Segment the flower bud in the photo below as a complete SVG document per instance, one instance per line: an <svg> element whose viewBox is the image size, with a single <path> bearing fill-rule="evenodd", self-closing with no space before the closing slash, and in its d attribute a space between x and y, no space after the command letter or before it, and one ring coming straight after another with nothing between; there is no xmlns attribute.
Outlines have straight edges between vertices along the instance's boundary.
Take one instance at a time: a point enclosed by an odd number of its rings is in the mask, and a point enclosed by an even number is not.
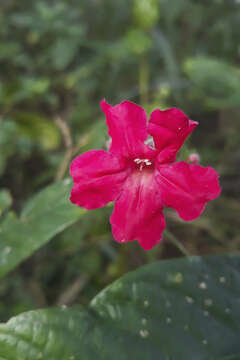
<svg viewBox="0 0 240 360"><path fill-rule="evenodd" d="M187 161L190 163L195 164L199 164L200 162L200 157L198 153L191 153L189 156Z"/></svg>

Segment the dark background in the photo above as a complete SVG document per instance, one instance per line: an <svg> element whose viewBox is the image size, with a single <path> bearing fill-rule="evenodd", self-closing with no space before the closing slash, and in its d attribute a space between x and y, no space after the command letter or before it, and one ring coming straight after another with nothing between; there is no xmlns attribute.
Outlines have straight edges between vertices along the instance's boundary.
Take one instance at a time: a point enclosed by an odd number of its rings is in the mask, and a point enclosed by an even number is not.
<svg viewBox="0 0 240 360"><path fill-rule="evenodd" d="M1 0L0 5L0 187L10 190L13 201L13 210L18 213L28 198L47 185L68 175L68 167L72 156L92 148L106 148L107 132L103 115L100 110L99 101L103 98L114 105L126 98L144 106L149 114L155 108L179 107L193 119L199 121L199 126L180 154L180 158L186 160L191 152L199 152L202 166L211 165L219 172L222 189L221 197L208 205L203 215L191 224L180 221L174 211L166 210L168 230L162 243L146 253L136 242L120 246L113 241L109 224L110 207L89 212L84 218L55 238L21 265L0 283L0 321L4 321L13 315L26 310L58 304L86 303L107 284L127 272L145 263L158 259L183 256L176 243L181 243L189 253L198 255L214 253L239 252L240 244L239 212L240 162L240 47L239 42L240 0L138 0L134 1L86 0L31 1Z"/></svg>

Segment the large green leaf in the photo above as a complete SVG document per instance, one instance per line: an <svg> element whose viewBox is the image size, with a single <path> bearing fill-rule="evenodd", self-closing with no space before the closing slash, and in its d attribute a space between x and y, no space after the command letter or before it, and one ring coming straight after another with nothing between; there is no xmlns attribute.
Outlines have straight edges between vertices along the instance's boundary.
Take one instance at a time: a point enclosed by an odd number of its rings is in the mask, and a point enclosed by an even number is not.
<svg viewBox="0 0 240 360"><path fill-rule="evenodd" d="M207 107L213 109L229 108L232 107L239 106L240 88L240 78L239 69L229 64L221 59L217 59L208 57L198 57L187 59L184 64L184 70L194 84L193 88L191 88L190 93L191 99L199 101L204 99Z"/></svg>
<svg viewBox="0 0 240 360"><path fill-rule="evenodd" d="M84 214L85 210L72 205L68 199L71 185L71 180L66 180L47 187L38 194L31 200L27 204L22 213L19 219L10 211L0 226L0 279L8 272L42 246L50 240L54 236L79 219L82 214Z"/></svg>
<svg viewBox="0 0 240 360"><path fill-rule="evenodd" d="M6 189L1 189L0 192L0 216L1 216L3 212L7 210L11 205L12 203L12 199L10 194L8 190Z"/></svg>
<svg viewBox="0 0 240 360"><path fill-rule="evenodd" d="M148 265L120 279L101 292L98 296L94 298L87 310L78 305L69 309L65 307L38 311L32 311L13 318L5 325L0 325L0 358L6 360L22 359L27 360L39 359L54 360L90 360L95 359L110 360L126 360L130 359L147 360L153 359L162 360L235 360L240 359L240 344L239 340L240 322L240 256L235 256L204 257L194 257L186 259L163 261Z"/></svg>

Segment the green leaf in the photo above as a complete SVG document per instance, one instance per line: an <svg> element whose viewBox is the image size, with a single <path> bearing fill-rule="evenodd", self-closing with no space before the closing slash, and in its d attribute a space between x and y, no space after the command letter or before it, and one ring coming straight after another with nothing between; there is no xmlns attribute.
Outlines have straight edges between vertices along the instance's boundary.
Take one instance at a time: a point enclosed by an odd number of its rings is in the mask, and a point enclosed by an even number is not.
<svg viewBox="0 0 240 360"><path fill-rule="evenodd" d="M212 256L203 258L197 257L183 259L164 261L145 266L123 277L105 289L94 299L86 310L80 306L59 308L28 312L11 319L7 324L0 326L0 357L6 360L20 359L77 360L107 359L125 360L130 359L147 360L151 359L164 360L170 359L175 360L227 360L240 359L240 344L239 340L240 320L239 300L240 296L240 256Z"/></svg>
<svg viewBox="0 0 240 360"><path fill-rule="evenodd" d="M59 39L54 45L52 49L52 60L57 70L62 70L69 65L74 58L78 50L79 46L79 39L70 39L66 38L68 39Z"/></svg>
<svg viewBox="0 0 240 360"><path fill-rule="evenodd" d="M13 213L9 213L1 224L0 233L0 279L21 262L46 243L57 234L76 221L84 214L85 210L72 205L68 199L72 182L67 178L66 180L47 187L34 197L24 208L20 218L17 218Z"/></svg>
<svg viewBox="0 0 240 360"><path fill-rule="evenodd" d="M7 210L11 205L12 203L12 199L10 194L8 190L6 189L1 189L0 192L0 216L1 216L3 212Z"/></svg>
<svg viewBox="0 0 240 360"><path fill-rule="evenodd" d="M184 70L194 85L190 88L191 99L198 101L204 99L208 108L213 109L226 108L235 106L239 106L240 102L239 98L240 96L240 76L239 69L222 60L208 57L198 57L194 58L188 58L184 64Z"/></svg>
<svg viewBox="0 0 240 360"><path fill-rule="evenodd" d="M15 113L15 117L18 124L18 129L22 136L24 135L32 141L41 144L43 148L47 150L51 150L55 149L59 146L60 140L60 136L59 131L57 127L54 122L47 118L37 113L24 112L20 111L22 112Z"/></svg>

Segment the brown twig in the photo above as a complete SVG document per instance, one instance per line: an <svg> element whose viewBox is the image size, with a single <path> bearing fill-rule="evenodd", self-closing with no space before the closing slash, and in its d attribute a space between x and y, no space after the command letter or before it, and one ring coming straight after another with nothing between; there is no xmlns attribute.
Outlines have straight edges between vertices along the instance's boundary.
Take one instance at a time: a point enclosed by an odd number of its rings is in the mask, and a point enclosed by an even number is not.
<svg viewBox="0 0 240 360"><path fill-rule="evenodd" d="M181 243L170 231L166 230L165 229L165 234L169 240L181 253L187 257L191 256L189 252L187 250Z"/></svg>
<svg viewBox="0 0 240 360"><path fill-rule="evenodd" d="M55 122L59 129L62 135L64 144L66 149L66 151L62 162L61 162L56 174L55 180L57 181L62 179L68 167L72 157L73 153L73 143L71 134L70 129L66 122L59 116L55 117Z"/></svg>
<svg viewBox="0 0 240 360"><path fill-rule="evenodd" d="M58 305L70 305L72 304L79 293L84 287L88 281L89 277L88 275L84 274L82 274L82 275L73 281L64 291L59 297L56 303Z"/></svg>
<svg viewBox="0 0 240 360"><path fill-rule="evenodd" d="M55 179L57 181L61 180L64 176L65 173L69 166L69 164L73 156L74 156L80 152L81 148L87 144L89 140L89 136L88 134L84 134L79 140L75 146L73 142L70 129L66 121L59 116L55 117L55 122L59 129L61 133L66 151L63 159L59 166L59 167L56 174Z"/></svg>
<svg viewBox="0 0 240 360"><path fill-rule="evenodd" d="M73 153L72 154L73 156L77 154L81 149L81 148L87 144L89 140L89 136L90 135L86 134L82 136L77 143L73 149Z"/></svg>

